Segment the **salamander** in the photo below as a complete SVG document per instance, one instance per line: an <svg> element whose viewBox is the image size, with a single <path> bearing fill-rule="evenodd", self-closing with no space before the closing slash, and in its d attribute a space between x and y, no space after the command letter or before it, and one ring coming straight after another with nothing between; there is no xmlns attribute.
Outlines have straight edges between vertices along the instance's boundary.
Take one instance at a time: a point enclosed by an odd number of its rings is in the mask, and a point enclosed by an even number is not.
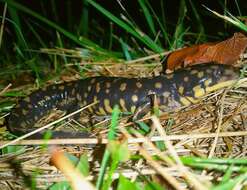
<svg viewBox="0 0 247 190"><path fill-rule="evenodd" d="M34 130L33 127L36 122L54 108L61 110L66 110L73 111L83 106L97 101L98 103L88 109L89 111L97 115L110 115L115 104L119 105L120 110L124 112L135 112L146 105L150 106L150 95L154 94L159 105L159 109L163 112L168 112L173 111L182 107L191 105L199 100L208 93L233 84L239 78L239 71L229 66L210 64L194 66L178 70L173 73L149 78L133 78L111 77L95 77L58 84L51 85L45 88L35 91L25 98L19 101L16 106L11 111L8 121L8 127L11 132L17 135L21 135Z"/></svg>

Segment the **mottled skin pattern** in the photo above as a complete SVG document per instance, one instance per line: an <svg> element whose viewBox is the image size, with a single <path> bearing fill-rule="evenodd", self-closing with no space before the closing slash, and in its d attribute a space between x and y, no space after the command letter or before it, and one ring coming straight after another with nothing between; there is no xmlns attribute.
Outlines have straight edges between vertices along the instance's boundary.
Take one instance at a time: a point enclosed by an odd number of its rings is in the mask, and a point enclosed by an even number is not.
<svg viewBox="0 0 247 190"><path fill-rule="evenodd" d="M134 113L144 105L150 104L150 95L155 94L157 98L161 111L166 112L173 111L183 106L187 106L197 101L206 94L213 91L230 85L238 78L239 72L229 66L217 65L211 65L202 65L176 71L172 74L149 78L141 78L97 77L49 86L46 88L38 90L32 93L27 97L19 101L17 105L11 112L8 122L8 127L11 132L18 135L24 134L33 130L32 126L41 118L54 108L70 112L98 100L98 104L90 108L89 111L97 115L110 115L114 105L118 104L121 110L125 112L130 112Z"/></svg>

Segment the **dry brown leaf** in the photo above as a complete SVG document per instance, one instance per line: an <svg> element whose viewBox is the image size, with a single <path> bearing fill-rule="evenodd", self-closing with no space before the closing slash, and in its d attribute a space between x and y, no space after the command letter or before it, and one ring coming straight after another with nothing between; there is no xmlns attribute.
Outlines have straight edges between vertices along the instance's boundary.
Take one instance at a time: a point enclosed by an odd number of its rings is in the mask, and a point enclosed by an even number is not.
<svg viewBox="0 0 247 190"><path fill-rule="evenodd" d="M240 33L235 33L234 36L224 41L217 43L207 43L199 45L196 45L189 47L181 49L170 54L167 59L165 65L166 65L166 69L170 70L174 70L179 68L182 67L187 67L193 65L212 62L219 64L223 64L237 66L237 62L240 58L240 57L245 51L247 47L247 38L244 34Z"/></svg>

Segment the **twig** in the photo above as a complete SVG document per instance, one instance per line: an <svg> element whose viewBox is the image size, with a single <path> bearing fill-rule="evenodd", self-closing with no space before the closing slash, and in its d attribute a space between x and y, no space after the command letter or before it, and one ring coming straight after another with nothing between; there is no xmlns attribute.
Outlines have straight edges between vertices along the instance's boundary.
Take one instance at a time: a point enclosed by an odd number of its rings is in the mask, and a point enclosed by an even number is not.
<svg viewBox="0 0 247 190"><path fill-rule="evenodd" d="M70 145L75 144L79 145L88 144L107 144L108 140L107 139L87 138L77 138L73 139L48 139L50 140L45 142L48 145L57 145L61 144L66 145ZM176 135L171 135L166 137L168 140L173 141L189 139L194 139L194 140L198 139L211 138L215 138L216 134L217 133L200 133L196 134ZM20 139L20 140L14 142L12 141L0 141L1 148L6 144L12 142L12 143L7 145L40 145L44 144L44 141L45 140L24 140ZM247 136L247 131L239 131L235 132L223 132L219 133L219 137L230 137L243 136ZM129 140L128 138L128 143L132 144L145 142L145 138L130 138ZM152 136L154 137L150 137L150 141L161 141L165 139L161 136Z"/></svg>
<svg viewBox="0 0 247 190"><path fill-rule="evenodd" d="M12 85L11 83L9 84L0 92L0 96L6 92Z"/></svg>
<svg viewBox="0 0 247 190"><path fill-rule="evenodd" d="M162 56L168 55L171 51L168 51L161 53L148 56L140 58L133 60L127 61L124 63L129 64L130 64L138 62L146 61L147 60L156 58Z"/></svg>
<svg viewBox="0 0 247 190"><path fill-rule="evenodd" d="M3 14L2 19L0 31L0 48L2 44L2 42L3 32L6 15L7 9L7 3L5 3L4 6Z"/></svg>

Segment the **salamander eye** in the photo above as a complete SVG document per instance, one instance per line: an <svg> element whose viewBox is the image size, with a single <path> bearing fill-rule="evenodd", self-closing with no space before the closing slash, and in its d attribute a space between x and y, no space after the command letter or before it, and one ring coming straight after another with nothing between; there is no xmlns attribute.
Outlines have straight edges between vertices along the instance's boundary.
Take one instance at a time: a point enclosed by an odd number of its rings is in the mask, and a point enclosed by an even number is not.
<svg viewBox="0 0 247 190"><path fill-rule="evenodd" d="M217 70L214 70L213 74L215 74L213 76L216 81L220 80L221 76L222 78L223 70L219 69L215 69Z"/></svg>

